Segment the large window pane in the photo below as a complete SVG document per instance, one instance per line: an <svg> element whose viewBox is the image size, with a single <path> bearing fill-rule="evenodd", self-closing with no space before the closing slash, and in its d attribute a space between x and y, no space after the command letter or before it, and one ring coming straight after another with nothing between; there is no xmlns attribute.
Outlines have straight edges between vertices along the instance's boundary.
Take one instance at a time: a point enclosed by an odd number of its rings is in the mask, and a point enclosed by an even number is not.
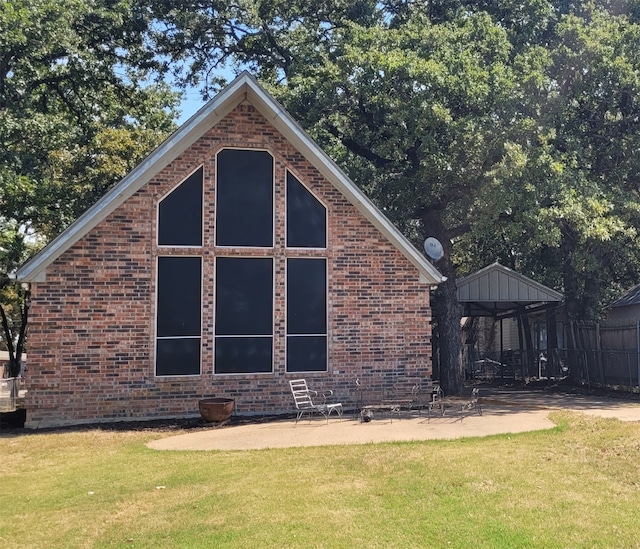
<svg viewBox="0 0 640 549"><path fill-rule="evenodd" d="M201 323L201 277L202 265L200 257L159 257L157 265L157 278L156 375L195 375L200 373Z"/></svg>
<svg viewBox="0 0 640 549"><path fill-rule="evenodd" d="M157 337L178 336L201 336L201 257L158 257L157 293Z"/></svg>
<svg viewBox="0 0 640 549"><path fill-rule="evenodd" d="M215 346L215 373L260 373L272 371L273 339L273 258L250 258L220 257L216 259Z"/></svg>
<svg viewBox="0 0 640 549"><path fill-rule="evenodd" d="M288 258L287 263L287 348L286 369L290 372L317 371L327 371L327 291L326 258Z"/></svg>
<svg viewBox="0 0 640 549"><path fill-rule="evenodd" d="M287 263L287 334L326 334L326 293L327 289L326 272L326 259L288 258Z"/></svg>
<svg viewBox="0 0 640 549"><path fill-rule="evenodd" d="M162 246L202 246L202 220L203 204L202 200L203 188L203 169L200 168L178 186L159 203L158 210L158 244Z"/></svg>
<svg viewBox="0 0 640 549"><path fill-rule="evenodd" d="M326 208L299 180L289 172L287 172L287 219L286 223L287 229L286 235L288 247L307 248L326 248Z"/></svg>
<svg viewBox="0 0 640 549"><path fill-rule="evenodd" d="M262 151L225 149L217 155L216 244L220 246L273 247L273 158L268 152Z"/></svg>
<svg viewBox="0 0 640 549"><path fill-rule="evenodd" d="M242 373L270 373L272 369L273 337L217 337L215 351L215 374Z"/></svg>
<svg viewBox="0 0 640 549"><path fill-rule="evenodd" d="M273 331L273 266L271 258L241 258L221 257L216 259L216 335L271 335Z"/></svg>

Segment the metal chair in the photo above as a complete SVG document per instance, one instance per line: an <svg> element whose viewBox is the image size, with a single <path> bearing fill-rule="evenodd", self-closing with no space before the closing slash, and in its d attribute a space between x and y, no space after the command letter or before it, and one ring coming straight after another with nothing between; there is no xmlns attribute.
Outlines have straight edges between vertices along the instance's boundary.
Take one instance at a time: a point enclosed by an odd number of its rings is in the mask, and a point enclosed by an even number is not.
<svg viewBox="0 0 640 549"><path fill-rule="evenodd" d="M469 415L474 412L478 414L478 415L482 415L482 408L479 402L479 388L476 387L472 389L471 399L461 405L461 422L465 415Z"/></svg>
<svg viewBox="0 0 640 549"><path fill-rule="evenodd" d="M326 403L326 398L333 395L333 391L330 390L322 393L315 391L309 389L305 379L297 379L289 381L297 412L296 419L296 424L301 419L304 414L308 415L310 420L313 414L320 414L324 416L328 422L330 414L334 412L341 418L343 411L342 403ZM319 398L323 402L318 402ZM314 403L314 397L317 399Z"/></svg>
<svg viewBox="0 0 640 549"><path fill-rule="evenodd" d="M412 391L412 400L411 409L417 411L420 416L423 410L427 412L427 418L430 419L432 412L437 411L440 416L444 416L445 412L445 403L443 391L438 383L427 382L424 387L419 383L413 386Z"/></svg>

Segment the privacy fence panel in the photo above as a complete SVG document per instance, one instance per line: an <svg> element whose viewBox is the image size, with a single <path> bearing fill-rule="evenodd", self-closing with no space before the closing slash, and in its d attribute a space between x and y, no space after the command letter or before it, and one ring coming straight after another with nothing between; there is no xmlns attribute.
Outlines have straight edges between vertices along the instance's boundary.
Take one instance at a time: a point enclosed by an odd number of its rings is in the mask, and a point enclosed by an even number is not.
<svg viewBox="0 0 640 549"><path fill-rule="evenodd" d="M639 387L640 367L640 325L637 321L621 320L609 320L596 323L571 323L570 328L574 334L576 350L566 350L566 359L570 366L572 376L576 381L590 385L637 392Z"/></svg>
<svg viewBox="0 0 640 549"><path fill-rule="evenodd" d="M566 331L564 339L572 348L528 351L519 350L497 351L479 351L471 345L465 346L464 359L466 379L508 382L539 378L556 378L571 377L575 382L595 387L604 387L623 391L640 392L640 322L625 320L609 320L598 323L571 323L565 326Z"/></svg>

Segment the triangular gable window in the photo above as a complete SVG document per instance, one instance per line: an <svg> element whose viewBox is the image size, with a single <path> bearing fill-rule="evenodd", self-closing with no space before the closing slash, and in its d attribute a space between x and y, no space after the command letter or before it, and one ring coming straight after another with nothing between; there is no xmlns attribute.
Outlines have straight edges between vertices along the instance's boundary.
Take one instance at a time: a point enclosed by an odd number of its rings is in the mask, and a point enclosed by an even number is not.
<svg viewBox="0 0 640 549"><path fill-rule="evenodd" d="M326 248L327 244L327 214L326 207L291 173L287 171L287 247L296 248Z"/></svg>
<svg viewBox="0 0 640 549"><path fill-rule="evenodd" d="M158 246L187 246L198 247L202 246L203 222L203 168L201 167L164 197L158 205Z"/></svg>

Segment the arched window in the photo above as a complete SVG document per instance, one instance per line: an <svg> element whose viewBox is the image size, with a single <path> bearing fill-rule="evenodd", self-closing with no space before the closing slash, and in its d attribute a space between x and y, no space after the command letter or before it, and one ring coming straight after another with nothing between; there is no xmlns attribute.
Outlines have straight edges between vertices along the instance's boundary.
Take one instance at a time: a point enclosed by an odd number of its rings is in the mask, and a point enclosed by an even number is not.
<svg viewBox="0 0 640 549"><path fill-rule="evenodd" d="M274 166L272 157L267 151L224 149L217 154L216 197L216 245L228 247L273 247L273 221L274 217L273 178Z"/></svg>

